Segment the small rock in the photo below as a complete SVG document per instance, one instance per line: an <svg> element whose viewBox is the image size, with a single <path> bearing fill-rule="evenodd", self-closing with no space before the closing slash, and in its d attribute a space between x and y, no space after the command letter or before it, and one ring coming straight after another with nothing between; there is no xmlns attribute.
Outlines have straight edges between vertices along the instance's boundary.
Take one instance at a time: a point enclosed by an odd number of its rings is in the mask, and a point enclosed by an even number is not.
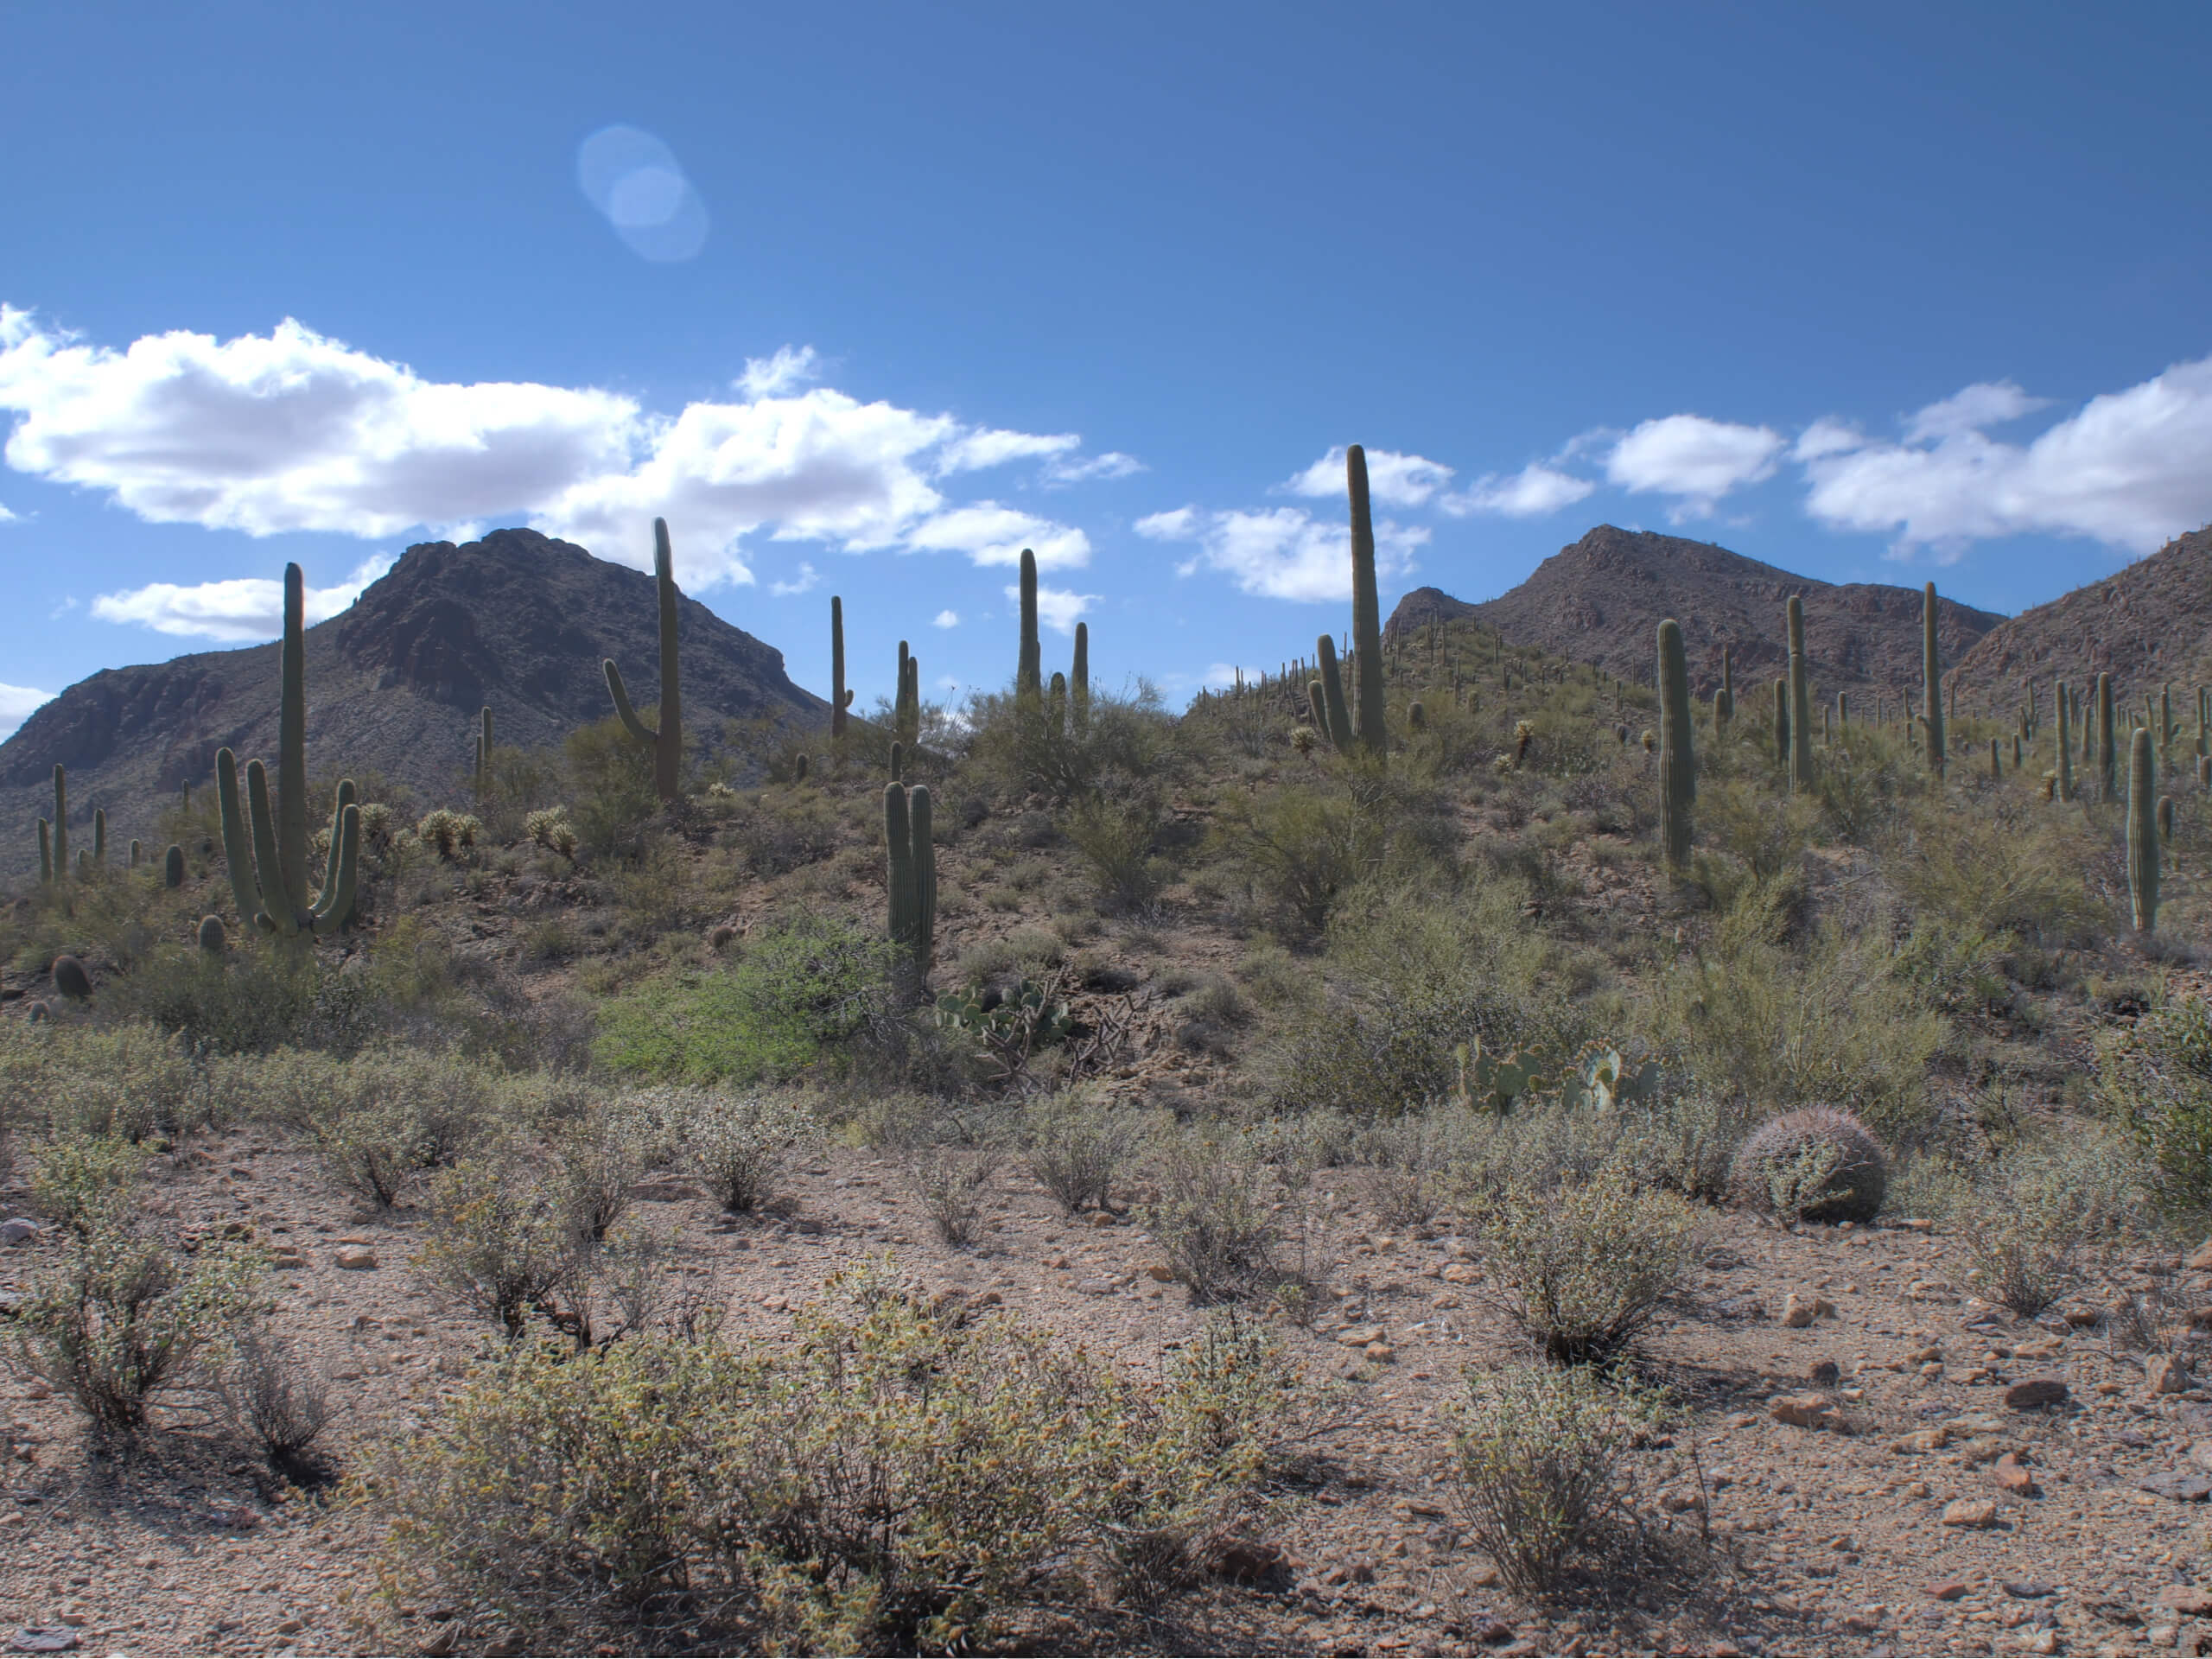
<svg viewBox="0 0 2212 1659"><path fill-rule="evenodd" d="M1383 1364L1394 1363L1395 1359L1395 1349L1389 1343L1378 1340L1366 1344L1363 1351L1365 1357L1370 1362Z"/></svg>
<svg viewBox="0 0 2212 1659"><path fill-rule="evenodd" d="M1947 1602L1956 1601L1968 1593L1969 1587L1964 1581L1951 1580L1933 1584L1928 1586L1926 1593L1933 1599Z"/></svg>
<svg viewBox="0 0 2212 1659"><path fill-rule="evenodd" d="M2212 1472L2212 1440L2201 1440L2195 1443L2190 1447L2188 1455L2191 1461L2209 1472Z"/></svg>
<svg viewBox="0 0 2212 1659"><path fill-rule="evenodd" d="M2144 1478L2138 1483L2139 1490L2180 1502L2201 1503L2212 1497L2212 1476L2177 1471L2158 1472Z"/></svg>
<svg viewBox="0 0 2212 1659"><path fill-rule="evenodd" d="M1831 1301L1821 1297L1801 1298L1796 1292L1787 1294L1781 1322L1787 1328L1807 1328L1821 1318L1833 1319L1837 1312Z"/></svg>
<svg viewBox="0 0 2212 1659"><path fill-rule="evenodd" d="M0 1223L0 1243L11 1246L36 1239L41 1230L38 1223L25 1217L12 1217Z"/></svg>
<svg viewBox="0 0 2212 1659"><path fill-rule="evenodd" d="M1232 1539L1216 1545L1205 1561L1206 1569L1212 1576L1235 1582L1256 1585L1280 1581L1287 1576L1287 1558L1284 1551L1274 1544L1249 1540Z"/></svg>
<svg viewBox="0 0 2212 1659"><path fill-rule="evenodd" d="M1103 1297L1115 1295L1121 1287L1114 1280L1101 1278L1086 1278L1077 1282L1075 1288L1080 1294L1090 1296Z"/></svg>
<svg viewBox="0 0 2212 1659"><path fill-rule="evenodd" d="M2015 1410L2036 1408L2066 1404L2069 1398L2069 1388L2064 1382L2057 1379L2038 1378L2015 1382L2005 1389L2002 1401L2005 1407Z"/></svg>
<svg viewBox="0 0 2212 1659"><path fill-rule="evenodd" d="M2003 1587L2006 1594L2020 1599L2034 1599L2050 1597L2056 1593L2056 1586L2050 1583L2039 1580L2009 1580L2004 1582Z"/></svg>
<svg viewBox="0 0 2212 1659"><path fill-rule="evenodd" d="M286 1636L296 1635L305 1629L303 1621L296 1618L286 1618L277 1623L274 1628L276 1634Z"/></svg>
<svg viewBox="0 0 2212 1659"><path fill-rule="evenodd" d="M1821 1360L1811 1367L1808 1379L1817 1388L1834 1387L1840 1380L1840 1365L1834 1360Z"/></svg>
<svg viewBox="0 0 2212 1659"><path fill-rule="evenodd" d="M1938 1426L1916 1431L1891 1443L1892 1452L1904 1455L1933 1453L1941 1451L1948 1445L1950 1436L1948 1427Z"/></svg>
<svg viewBox="0 0 2212 1659"><path fill-rule="evenodd" d="M1941 1516L1942 1524L1948 1527L1980 1529L1994 1526L1998 1517L1998 1507L1993 1500L1959 1499L1948 1505Z"/></svg>
<svg viewBox="0 0 2212 1659"><path fill-rule="evenodd" d="M2195 1586L2171 1584L2161 1590L2157 1599L2158 1605L2189 1617L2212 1616L2212 1592Z"/></svg>
<svg viewBox="0 0 2212 1659"><path fill-rule="evenodd" d="M2007 1452L1997 1460L1993 1471L1999 1484L2006 1491L2021 1496L2034 1496L2037 1491L2033 1473L2020 1462L2016 1453Z"/></svg>
<svg viewBox="0 0 2212 1659"><path fill-rule="evenodd" d="M1118 1224L1118 1218L1109 1211L1102 1211L1093 1213L1088 1224L1095 1229L1111 1228Z"/></svg>
<svg viewBox="0 0 2212 1659"><path fill-rule="evenodd" d="M2183 1393L2195 1386L2195 1381L2184 1363L2175 1356L2159 1356L2151 1361L2146 1370L2145 1392L2154 1396Z"/></svg>
<svg viewBox="0 0 2212 1659"><path fill-rule="evenodd" d="M1143 1269L1144 1274L1152 1280L1162 1283L1173 1282L1175 1276L1174 1269L1166 1263L1154 1262L1147 1265Z"/></svg>
<svg viewBox="0 0 2212 1659"><path fill-rule="evenodd" d="M1769 1413L1776 1421L1809 1429L1842 1431L1846 1427L1844 1419L1833 1402L1825 1395L1813 1393L1801 1393L1782 1396L1771 1403Z"/></svg>
<svg viewBox="0 0 2212 1659"><path fill-rule="evenodd" d="M2212 1272L2212 1239L2208 1239L2186 1258L2185 1266L2189 1270L2197 1272Z"/></svg>
<svg viewBox="0 0 2212 1659"><path fill-rule="evenodd" d="M1457 1284L1466 1284L1477 1281L1481 1276L1480 1269L1470 1263L1455 1262L1446 1265L1441 1269L1440 1276L1444 1281Z"/></svg>
<svg viewBox="0 0 2212 1659"><path fill-rule="evenodd" d="M372 1249L365 1246L348 1246L339 1249L334 1255L334 1265L340 1269L359 1271L373 1270L378 1267L378 1260Z"/></svg>
<svg viewBox="0 0 2212 1659"><path fill-rule="evenodd" d="M1350 1326L1337 1334L1335 1340L1341 1346L1363 1348L1383 1340L1385 1332L1382 1327L1376 1325Z"/></svg>
<svg viewBox="0 0 2212 1659"><path fill-rule="evenodd" d="M11 1650L20 1653L55 1653L73 1650L79 1645L81 1638L73 1630L60 1626L22 1626L15 1630L10 1642Z"/></svg>

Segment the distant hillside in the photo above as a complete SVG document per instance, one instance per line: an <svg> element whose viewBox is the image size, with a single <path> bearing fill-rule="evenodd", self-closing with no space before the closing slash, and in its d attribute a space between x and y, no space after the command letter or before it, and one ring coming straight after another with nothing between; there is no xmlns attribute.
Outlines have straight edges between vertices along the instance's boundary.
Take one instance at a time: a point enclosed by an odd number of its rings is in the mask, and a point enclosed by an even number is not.
<svg viewBox="0 0 2212 1659"><path fill-rule="evenodd" d="M501 744L545 745L610 712L601 661L613 657L639 702L652 700L658 670L656 605L651 576L529 530L499 530L466 545L416 544L345 613L307 630L308 758L311 776L375 771L433 799L446 798L471 763L478 710L489 704ZM157 815L182 785L207 782L220 747L274 760L277 734L279 645L191 654L163 664L105 671L80 682L35 712L0 748L0 873L18 875L35 868L35 818L51 813L50 768L57 760L69 768L73 826L105 807L112 836L150 837ZM704 737L722 717L779 714L804 727L826 722L828 703L793 684L780 652L686 598L678 617L687 728Z"/></svg>
<svg viewBox="0 0 2212 1659"><path fill-rule="evenodd" d="M2194 685L2212 677L2212 530L2181 536L2158 552L2010 620L1986 634L1957 666L1961 696L1978 706L2013 709L2024 698L2024 683L2034 680L2047 718L2050 706L2047 685L2054 677L2080 683L2101 671L2113 675L2117 694L2127 700L2170 681L2177 689L2176 719L2194 722Z"/></svg>
<svg viewBox="0 0 2212 1659"><path fill-rule="evenodd" d="M1811 677L1822 691L1869 688L1911 691L1921 679L1922 591L1873 583L1835 585L1795 575L1706 543L1601 524L1542 563L1525 582L1497 599L1471 605L1431 587L1411 591L1397 604L1385 632L1399 637L1437 618L1467 618L1496 630L1506 639L1599 665L1609 676L1649 683L1654 677L1656 626L1670 615L1683 627L1694 690L1707 696L1720 681L1722 648L1732 647L1738 688L1777 677L1785 670L1784 603L1793 593L1802 597ZM1946 662L1957 662L2003 619L1939 597L1939 639Z"/></svg>

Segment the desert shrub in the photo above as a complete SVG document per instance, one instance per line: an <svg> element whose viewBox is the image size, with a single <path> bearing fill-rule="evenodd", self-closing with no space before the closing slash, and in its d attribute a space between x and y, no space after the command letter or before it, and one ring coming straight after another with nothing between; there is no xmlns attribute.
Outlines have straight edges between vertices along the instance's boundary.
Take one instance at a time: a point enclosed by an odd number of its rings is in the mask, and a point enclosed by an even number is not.
<svg viewBox="0 0 2212 1659"><path fill-rule="evenodd" d="M1381 861L1386 840L1386 826L1348 792L1306 781L1262 794L1230 799L1216 830L1216 851L1249 873L1296 930L1311 934L1325 928L1339 896Z"/></svg>
<svg viewBox="0 0 2212 1659"><path fill-rule="evenodd" d="M888 1022L893 950L879 933L842 917L822 916L755 927L735 961L725 969L660 978L613 999L601 1008L595 1057L615 1070L674 1082L742 1082L787 1077L823 1061L841 1064L853 1058L849 1047Z"/></svg>
<svg viewBox="0 0 2212 1659"><path fill-rule="evenodd" d="M1852 1114L1831 1108L1811 1106L1783 1114L1762 1125L1744 1141L1732 1163L1730 1187L1738 1202L1789 1220L1871 1222L1880 1211L1887 1183L1887 1157L1882 1147Z"/></svg>
<svg viewBox="0 0 2212 1659"><path fill-rule="evenodd" d="M205 1122L215 1108L205 1089L204 1074L184 1040L137 1020L99 1027L55 1024L35 1031L25 1023L0 1030L0 1121L41 1126L54 1134L142 1141L174 1137L192 1124Z"/></svg>
<svg viewBox="0 0 2212 1659"><path fill-rule="evenodd" d="M604 1112L567 1125L553 1136L549 1148L553 1162L550 1179L561 1193L560 1201L581 1237L601 1241L629 1206L631 1187L643 1169L639 1143L625 1116Z"/></svg>
<svg viewBox="0 0 2212 1659"><path fill-rule="evenodd" d="M1084 860L1094 879L1099 903L1111 912L1122 913L1148 906L1172 874L1171 868L1154 853L1163 813L1157 795L1147 790L1124 786L1111 794L1088 794L1071 806L1060 821L1060 828Z"/></svg>
<svg viewBox="0 0 2212 1659"><path fill-rule="evenodd" d="M2202 1000L2180 998L2141 1015L2132 1027L2112 1033L2100 1042L2097 1056L2097 1095L2101 1105L2124 1133L2131 1135L2149 1158L2160 1200L2170 1214L2193 1225L2212 1214L2212 1011Z"/></svg>
<svg viewBox="0 0 2212 1659"><path fill-rule="evenodd" d="M510 1624L533 1647L565 1651L605 1639L783 1650L910 1651L990 1647L1024 1605L1113 1592L1173 1541L1217 1533L1248 1512L1270 1431L1285 1410L1287 1374L1248 1344L1204 1344L1151 1385L1121 1376L1080 1349L1000 1319L963 1324L937 1317L875 1268L841 1273L798 1321L797 1341L735 1352L718 1344L639 1337L571 1356L548 1344L521 1344L474 1380L447 1419L404 1449L378 1496L393 1518L384 1554L393 1596L452 1599L471 1625Z"/></svg>
<svg viewBox="0 0 2212 1659"><path fill-rule="evenodd" d="M795 794L773 791L753 798L741 798L731 814L728 837L753 874L767 879L827 858L837 850L843 838L842 825L832 804L813 791Z"/></svg>
<svg viewBox="0 0 2212 1659"><path fill-rule="evenodd" d="M467 1157L432 1178L427 1208L425 1241L416 1263L430 1282L469 1312L501 1326L510 1338L520 1336L531 1312L559 1319L561 1298L576 1300L588 1265L588 1249L557 1188L506 1158Z"/></svg>
<svg viewBox="0 0 2212 1659"><path fill-rule="evenodd" d="M30 1185L33 1205L53 1223L80 1236L124 1219L130 1209L143 1172L147 1151L118 1136L64 1135L49 1139L39 1152Z"/></svg>
<svg viewBox="0 0 2212 1659"><path fill-rule="evenodd" d="M2101 1256L2123 1242L2149 1230L2152 1221L2142 1160L2132 1147L2114 1137L2076 1125L2011 1150L1980 1178L1952 1217L1967 1249L1979 1292L2025 1318L2037 1318L2090 1276Z"/></svg>
<svg viewBox="0 0 2212 1659"><path fill-rule="evenodd" d="M1003 1148L995 1144L938 1141L910 1147L904 1162L907 1184L922 1204L941 1242L962 1249L971 1243L984 1221L986 1203L994 1190L997 1173L1005 1158Z"/></svg>
<svg viewBox="0 0 2212 1659"><path fill-rule="evenodd" d="M1039 1096L1023 1109L1023 1166L1071 1216L1088 1207L1107 1208L1116 1179L1123 1173L1140 1147L1141 1134L1126 1108L1118 1109L1095 1092L1079 1088Z"/></svg>
<svg viewBox="0 0 2212 1659"><path fill-rule="evenodd" d="M649 828L659 814L660 803L654 785L652 755L631 737L618 717L612 715L569 734L563 747L573 786L569 817L579 839L581 851L594 857L633 858L643 850ZM657 719L657 709L638 712L649 725Z"/></svg>
<svg viewBox="0 0 2212 1659"><path fill-rule="evenodd" d="M270 1057L257 1066L250 1084L259 1111L312 1137L326 1173L336 1185L382 1209L395 1205L423 1173L449 1164L488 1128L502 1099L504 1078L490 1069L437 1051L393 1045L366 1051L345 1062L310 1051L289 1051Z"/></svg>
<svg viewBox="0 0 2212 1659"><path fill-rule="evenodd" d="M1178 1281L1188 1286L1193 1300L1203 1305L1270 1297L1300 1301L1310 1289L1303 1261L1291 1261L1294 1248L1306 1242L1286 1236L1282 1180L1249 1147L1211 1145L1194 1136L1168 1147L1161 1163L1158 1198L1141 1210L1143 1224L1164 1252Z"/></svg>
<svg viewBox="0 0 2212 1659"><path fill-rule="evenodd" d="M308 1369L284 1341L263 1329L249 1326L239 1332L231 1345L231 1360L219 1383L226 1410L234 1429L252 1438L274 1468L287 1474L310 1472L313 1447L340 1411L322 1374Z"/></svg>
<svg viewBox="0 0 2212 1659"><path fill-rule="evenodd" d="M200 1380L204 1363L255 1306L253 1283L261 1262L257 1254L207 1245L188 1261L165 1240L148 1230L111 1217L74 1240L67 1261L37 1286L16 1315L23 1358L35 1372L70 1397L99 1433L135 1431L147 1425L149 1410L162 1395Z"/></svg>
<svg viewBox="0 0 2212 1659"><path fill-rule="evenodd" d="M563 807L549 807L530 812L523 821L523 833L533 844L568 857L575 857L581 840Z"/></svg>
<svg viewBox="0 0 2212 1659"><path fill-rule="evenodd" d="M1380 1217L1392 1227L1425 1228L1450 1201L1458 1185L1457 1172L1465 1159L1471 1134L1476 1130L1468 1114L1455 1107L1443 1106L1404 1114L1371 1125L1359 1137L1360 1159L1369 1166L1371 1198Z"/></svg>
<svg viewBox="0 0 2212 1659"><path fill-rule="evenodd" d="M1467 1374L1467 1398L1459 1411L1449 1471L1462 1516L1473 1543L1490 1557L1507 1586L1523 1596L1538 1596L1560 1584L1580 1554L1599 1541L1605 1529L1627 1517L1623 1456L1634 1432L1636 1402L1611 1394L1592 1371L1521 1365Z"/></svg>
<svg viewBox="0 0 2212 1659"><path fill-rule="evenodd" d="M702 1092L683 1120L683 1143L693 1171L706 1183L712 1196L728 1211L748 1214L770 1198L785 1162L794 1151L811 1143L819 1132L804 1108L788 1099L764 1094L734 1095Z"/></svg>
<svg viewBox="0 0 2212 1659"><path fill-rule="evenodd" d="M1543 1190L1515 1188L1483 1219L1480 1229L1498 1305L1543 1357L1556 1365L1608 1362L1625 1351L1656 1316L1663 1300L1675 1289L1700 1240L1698 1212L1678 1195L1641 1185L1618 1163L1587 1179Z"/></svg>
<svg viewBox="0 0 2212 1659"><path fill-rule="evenodd" d="M1914 910L1938 918L1953 935L2014 938L2032 944L2058 944L2085 942L2106 918L2084 884L2079 856L2050 813L2018 802L1990 812L1965 813L1947 810L1933 814L1884 861L1884 872Z"/></svg>

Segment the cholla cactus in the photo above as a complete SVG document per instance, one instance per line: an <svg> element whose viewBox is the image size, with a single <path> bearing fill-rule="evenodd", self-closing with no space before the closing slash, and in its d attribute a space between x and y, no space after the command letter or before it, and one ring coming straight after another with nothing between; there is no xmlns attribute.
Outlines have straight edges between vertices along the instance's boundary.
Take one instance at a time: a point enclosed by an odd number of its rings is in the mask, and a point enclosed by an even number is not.
<svg viewBox="0 0 2212 1659"><path fill-rule="evenodd" d="M1731 1191L1740 1204L1791 1220L1866 1222L1878 1213L1886 1188L1886 1156L1878 1141L1853 1115L1833 1107L1809 1107L1789 1112L1769 1122L1742 1143L1731 1168Z"/></svg>
<svg viewBox="0 0 2212 1659"><path fill-rule="evenodd" d="M417 838L433 848L441 858L453 859L458 853L473 849L482 831L482 823L473 815L459 813L448 809L439 807L421 819L415 829Z"/></svg>

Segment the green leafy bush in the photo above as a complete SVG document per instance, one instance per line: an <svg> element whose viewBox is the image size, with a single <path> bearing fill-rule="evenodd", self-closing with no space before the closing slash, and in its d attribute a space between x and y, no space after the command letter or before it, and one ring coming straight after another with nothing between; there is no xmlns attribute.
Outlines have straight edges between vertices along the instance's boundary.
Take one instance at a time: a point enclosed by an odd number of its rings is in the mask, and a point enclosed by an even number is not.
<svg viewBox="0 0 2212 1659"><path fill-rule="evenodd" d="M50 1139L39 1152L31 1185L32 1203L47 1218L73 1232L86 1236L128 1215L143 1174L147 1150L118 1136L64 1135Z"/></svg>
<svg viewBox="0 0 2212 1659"><path fill-rule="evenodd" d="M2180 998L2141 1015L2131 1028L2111 1033L2100 1043L2097 1058L2097 1093L2104 1109L2142 1147L2153 1166L2159 1195L2170 1214L2195 1226L2212 1216L2212 1011L2202 999Z"/></svg>

